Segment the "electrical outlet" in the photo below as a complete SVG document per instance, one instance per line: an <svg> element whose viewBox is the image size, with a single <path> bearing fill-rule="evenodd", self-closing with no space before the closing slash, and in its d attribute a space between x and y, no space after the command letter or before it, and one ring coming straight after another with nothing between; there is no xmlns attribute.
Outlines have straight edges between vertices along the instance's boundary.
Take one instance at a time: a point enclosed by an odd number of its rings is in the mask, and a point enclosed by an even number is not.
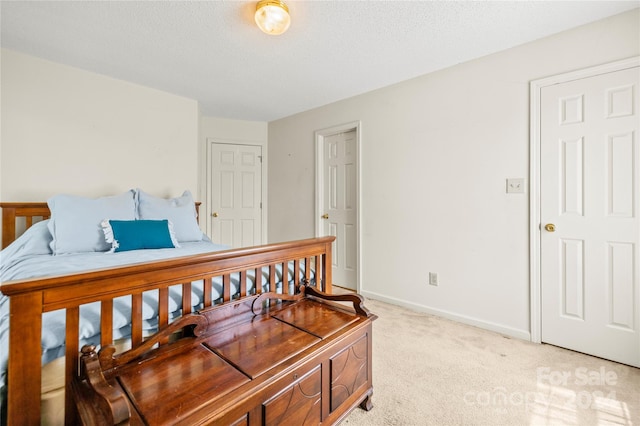
<svg viewBox="0 0 640 426"><path fill-rule="evenodd" d="M525 179L523 178L510 178L506 180L507 186L507 193L524 193L525 191Z"/></svg>
<svg viewBox="0 0 640 426"><path fill-rule="evenodd" d="M429 272L429 285L438 286L438 277L437 273L433 272Z"/></svg>

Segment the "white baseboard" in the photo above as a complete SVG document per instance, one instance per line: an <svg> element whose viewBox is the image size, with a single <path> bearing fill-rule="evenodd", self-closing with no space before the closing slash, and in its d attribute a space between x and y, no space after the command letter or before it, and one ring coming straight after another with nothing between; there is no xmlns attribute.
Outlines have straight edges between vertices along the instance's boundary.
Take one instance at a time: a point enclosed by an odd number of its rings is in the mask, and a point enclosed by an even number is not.
<svg viewBox="0 0 640 426"><path fill-rule="evenodd" d="M373 292L363 290L359 293L364 297L400 306L417 311L445 318L462 323L495 332L504 335L528 341L531 341L531 335L529 331L510 327L447 311L409 302L399 299L389 297Z"/></svg>

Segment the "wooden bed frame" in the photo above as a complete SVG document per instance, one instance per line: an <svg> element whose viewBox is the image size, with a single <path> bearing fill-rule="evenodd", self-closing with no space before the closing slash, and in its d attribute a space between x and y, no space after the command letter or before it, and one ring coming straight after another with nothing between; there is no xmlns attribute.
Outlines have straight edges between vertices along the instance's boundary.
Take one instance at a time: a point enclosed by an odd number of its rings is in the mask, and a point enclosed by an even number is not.
<svg viewBox="0 0 640 426"><path fill-rule="evenodd" d="M240 299L248 297L245 278L248 271L256 271L255 291L260 292L262 287L260 268L269 267L271 283L276 282L276 268L282 264L283 283L293 278L297 289L300 285L300 266L315 264L316 288L326 293L332 293L331 248L335 237L324 237L223 251L62 276L13 281L1 283L0 291L10 298L9 362L7 375L8 391L8 424L40 425L41 363L41 330L43 313L66 308L65 415L67 424L76 424L77 414L70 390L73 377L77 374L79 362L78 331L80 305L101 301L101 346L113 344L112 329L113 299L119 296L132 295L132 345L134 349L143 343L142 326L142 293L159 288L159 329L168 325L168 290L170 286L182 285L184 315L190 314L191 282L204 279L204 304L206 309L216 303L212 298L212 277L223 277L223 305L232 302L231 287L231 274L240 274ZM31 225L36 217L50 217L46 203L0 203L2 210L2 236L3 248L15 238L15 223L18 218L26 218L27 227ZM284 265L293 262L294 274L290 278ZM305 281L310 279L310 267L305 267Z"/></svg>

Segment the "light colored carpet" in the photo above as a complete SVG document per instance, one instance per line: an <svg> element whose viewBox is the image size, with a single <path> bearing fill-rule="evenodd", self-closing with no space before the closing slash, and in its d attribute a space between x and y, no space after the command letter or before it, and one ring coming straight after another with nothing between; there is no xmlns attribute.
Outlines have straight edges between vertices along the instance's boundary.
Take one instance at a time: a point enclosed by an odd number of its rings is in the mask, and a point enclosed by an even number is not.
<svg viewBox="0 0 640 426"><path fill-rule="evenodd" d="M366 307L380 318L373 324L373 409L367 413L358 407L342 422L342 426L401 425L616 425L640 425L640 369L623 365L548 345L535 344L367 298Z"/></svg>

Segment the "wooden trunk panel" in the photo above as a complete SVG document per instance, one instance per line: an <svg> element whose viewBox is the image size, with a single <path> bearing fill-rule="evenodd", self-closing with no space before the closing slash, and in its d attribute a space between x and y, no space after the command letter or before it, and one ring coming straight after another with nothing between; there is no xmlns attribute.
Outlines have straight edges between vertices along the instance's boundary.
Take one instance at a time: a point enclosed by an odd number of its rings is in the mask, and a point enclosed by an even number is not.
<svg viewBox="0 0 640 426"><path fill-rule="evenodd" d="M216 402L228 393L249 381L247 377L206 348L199 345L187 351L181 351L170 357L145 362L119 376L120 383L130 396L132 402L148 424L159 425L177 423L179 419L197 411L210 404L214 407Z"/></svg>
<svg viewBox="0 0 640 426"><path fill-rule="evenodd" d="M369 379L368 365L370 361L368 355L368 336L364 334L357 342L341 351L330 359L331 383L331 412L340 407L349 397L357 392L361 386L366 385Z"/></svg>
<svg viewBox="0 0 640 426"><path fill-rule="evenodd" d="M314 336L275 319L267 317L255 320L248 323L239 324L233 328L219 333L208 338L204 344L233 364L250 377L255 378L270 369L292 357L321 340Z"/></svg>
<svg viewBox="0 0 640 426"><path fill-rule="evenodd" d="M234 422L229 425L231 426L248 426L249 424L248 416L246 415L243 416Z"/></svg>
<svg viewBox="0 0 640 426"><path fill-rule="evenodd" d="M273 317L314 335L322 339L326 338L340 330L359 320L357 315L344 312L334 309L329 306L308 300L304 300L275 313Z"/></svg>
<svg viewBox="0 0 640 426"><path fill-rule="evenodd" d="M322 419L321 406L321 369L319 365L315 369L292 384L277 395L264 403L263 408L264 415L263 424L267 426L293 425L297 426L316 425L320 424Z"/></svg>

